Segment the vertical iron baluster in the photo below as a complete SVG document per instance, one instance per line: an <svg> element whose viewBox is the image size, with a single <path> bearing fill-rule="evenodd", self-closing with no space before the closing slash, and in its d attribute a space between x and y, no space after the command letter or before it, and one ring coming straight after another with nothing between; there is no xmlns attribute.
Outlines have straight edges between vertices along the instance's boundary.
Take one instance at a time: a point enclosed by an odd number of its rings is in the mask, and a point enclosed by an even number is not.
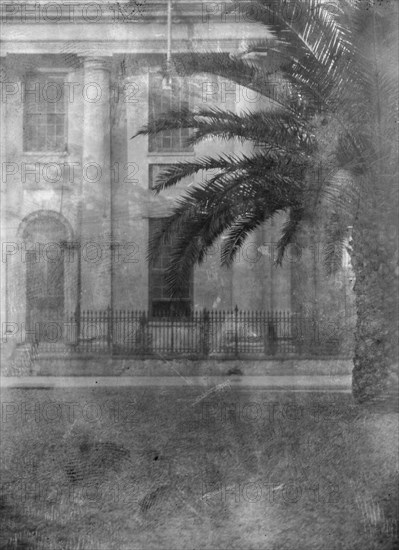
<svg viewBox="0 0 399 550"><path fill-rule="evenodd" d="M96 322L101 329L96 331L96 336L94 340L96 351L103 351L104 344L107 347L107 338L106 323L107 311L106 309L102 311L94 311L94 315Z"/></svg>
<svg viewBox="0 0 399 550"><path fill-rule="evenodd" d="M135 328L135 312L136 311L132 310L129 313L129 334L128 339L129 337L129 347L131 352L136 353L137 351L136 347Z"/></svg>
<svg viewBox="0 0 399 550"><path fill-rule="evenodd" d="M234 310L234 314L235 332L235 357L238 357L238 327L239 329L238 323L239 319L238 318L238 306L236 305Z"/></svg>
<svg viewBox="0 0 399 550"><path fill-rule="evenodd" d="M88 347L87 346L87 335L86 337L87 330L86 326L87 324L86 320L87 316L87 311L84 310L82 314L82 323L80 328L81 330L81 338L82 346L84 351L87 351Z"/></svg>
<svg viewBox="0 0 399 550"><path fill-rule="evenodd" d="M118 348L119 338L119 310L113 310L113 347L112 345L113 351L112 349L113 354L119 354Z"/></svg>
<svg viewBox="0 0 399 550"><path fill-rule="evenodd" d="M246 312L240 310L239 315L239 354L242 353L246 353L247 344L246 343L247 338L246 335L247 331L246 318Z"/></svg>
<svg viewBox="0 0 399 550"><path fill-rule="evenodd" d="M172 353L174 352L175 348L175 340L174 335L175 337L175 317L172 313L171 322L170 324L169 321L166 321L168 324L170 328L170 339L171 344L169 349L173 352Z"/></svg>
<svg viewBox="0 0 399 550"><path fill-rule="evenodd" d="M93 340L95 351L98 352L102 347L102 341L104 340L104 336L106 336L106 332L104 331L105 325L106 310L102 311L98 311L94 310L93 313L94 324L95 328Z"/></svg>
<svg viewBox="0 0 399 550"><path fill-rule="evenodd" d="M135 352L133 343L132 338L133 316L133 310L127 310L126 313L126 348L128 352L129 353L133 353Z"/></svg>
<svg viewBox="0 0 399 550"><path fill-rule="evenodd" d="M119 327L118 336L118 346L119 353L123 353L122 348L123 350L124 342L124 329L123 314L123 310L119 310L118 317L118 323Z"/></svg>
<svg viewBox="0 0 399 550"><path fill-rule="evenodd" d="M111 318L112 314L110 306L109 305L106 312L107 316L106 322L107 334L106 332L107 337L106 341L107 345L107 351L110 352L111 350L111 325L112 321Z"/></svg>
<svg viewBox="0 0 399 550"><path fill-rule="evenodd" d="M127 319L126 310L122 310L121 313L121 345L122 353L126 353L127 348L126 335L126 327Z"/></svg>
<svg viewBox="0 0 399 550"><path fill-rule="evenodd" d="M144 311L145 327L145 339L146 337L145 346L146 354L151 354L152 352L153 339L152 330L150 324L150 312L148 311Z"/></svg>
<svg viewBox="0 0 399 550"><path fill-rule="evenodd" d="M203 324L204 322L203 336L204 340L203 347L204 356L207 357L209 356L210 348L209 344L210 328L210 316L209 312L205 307L203 314Z"/></svg>
<svg viewBox="0 0 399 550"><path fill-rule="evenodd" d="M117 310L116 315L116 339L115 343L114 350L117 354L121 354L121 345L123 341L122 314L122 310Z"/></svg>
<svg viewBox="0 0 399 550"><path fill-rule="evenodd" d="M134 320L134 350L137 355L141 355L142 351L141 338L141 310L137 310L133 312Z"/></svg>
<svg viewBox="0 0 399 550"><path fill-rule="evenodd" d="M299 355L302 355L303 345L303 339L304 325L302 317L302 312L299 318L298 315L295 320L295 324L296 338L298 347L298 351Z"/></svg>
<svg viewBox="0 0 399 550"><path fill-rule="evenodd" d="M130 349L135 355L140 353L140 350L138 344L138 331L137 324L138 320L139 312L135 310L131 310L133 311L130 311L130 326L131 324L130 333Z"/></svg>
<svg viewBox="0 0 399 550"><path fill-rule="evenodd" d="M221 313L221 321L220 325L221 333L220 344L221 342L221 347L220 351L223 352L224 349L223 344L227 344L226 350L229 355L231 353L230 352L228 344L228 328L229 316L230 314L224 310ZM232 311L231 314L231 319L233 319L232 315Z"/></svg>
<svg viewBox="0 0 399 550"><path fill-rule="evenodd" d="M102 351L107 348L107 330L106 326L107 316L107 309L103 310L95 311L94 314L96 321L97 322L101 330L96 332L96 336L98 335L94 340L96 349L96 351L104 352Z"/></svg>
<svg viewBox="0 0 399 550"><path fill-rule="evenodd" d="M123 344L123 325L122 314L122 310L118 310L118 319L117 323L118 325L118 329L117 348L119 353L121 352L121 348Z"/></svg>
<svg viewBox="0 0 399 550"><path fill-rule="evenodd" d="M131 310L127 313L129 314L128 321L128 340L129 352L134 353L136 353L136 350L134 338L134 315L135 311Z"/></svg>
<svg viewBox="0 0 399 550"><path fill-rule="evenodd" d="M217 352L223 352L225 345L229 343L228 342L228 333L227 318L226 313L223 309L220 313L220 320L219 327L220 331L219 333L220 335L219 340L220 344L220 348ZM229 353L229 349L228 345L227 345L226 350L227 353Z"/></svg>
<svg viewBox="0 0 399 550"><path fill-rule="evenodd" d="M82 335L84 340L84 344L87 351L90 351L89 341L88 330L88 324L89 314L89 310L86 310L85 312L85 316L83 328L83 333Z"/></svg>
<svg viewBox="0 0 399 550"><path fill-rule="evenodd" d="M92 310L88 310L87 329L87 337L89 346L89 350L92 351L93 343L93 342L90 335L90 329L92 317Z"/></svg>
<svg viewBox="0 0 399 550"><path fill-rule="evenodd" d="M79 311L80 317L79 328L79 332L77 332L78 336L79 348L81 348L84 352L85 350L84 341L83 337L84 323L85 313L84 309Z"/></svg>

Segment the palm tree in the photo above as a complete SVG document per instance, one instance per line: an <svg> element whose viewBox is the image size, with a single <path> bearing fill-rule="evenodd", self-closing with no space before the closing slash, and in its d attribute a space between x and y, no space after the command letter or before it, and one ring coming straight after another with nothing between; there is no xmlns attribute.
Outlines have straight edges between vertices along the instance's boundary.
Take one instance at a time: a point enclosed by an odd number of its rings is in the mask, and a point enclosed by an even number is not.
<svg viewBox="0 0 399 550"><path fill-rule="evenodd" d="M287 212L287 221L278 244L278 264L303 223L315 223L314 213L327 206L334 222L327 225L327 234L338 246L330 247L326 259L331 269L337 263L347 227L353 226L351 257L356 279L355 288L357 316L353 377L353 393L358 402L376 396L386 389L390 365L397 360L398 266L397 232L398 194L397 186L398 74L398 9L396 3L388 1L377 5L371 0L342 0L336 5L311 0L293 4L278 3L273 0L256 0L258 21L273 31L275 38L248 45L245 52L235 56L227 53L181 54L175 56L173 66L176 74L185 76L202 73L220 75L261 94L273 102L273 109L238 114L214 108L178 111L170 111L140 130L139 134L154 135L166 129L190 128L192 144L211 137L223 140L237 139L254 145L252 154L222 155L178 163L160 174L156 191L160 191L201 170L218 170L207 182L189 189L178 204L163 230L150 244L150 256L175 233L177 237L169 272L171 290L176 291L191 266L204 260L208 248L223 234L222 263L229 265L250 232L279 212ZM265 51L273 64L253 61L253 52ZM317 180L309 176L312 168L321 161L324 175ZM282 86L272 86L277 68Z"/></svg>

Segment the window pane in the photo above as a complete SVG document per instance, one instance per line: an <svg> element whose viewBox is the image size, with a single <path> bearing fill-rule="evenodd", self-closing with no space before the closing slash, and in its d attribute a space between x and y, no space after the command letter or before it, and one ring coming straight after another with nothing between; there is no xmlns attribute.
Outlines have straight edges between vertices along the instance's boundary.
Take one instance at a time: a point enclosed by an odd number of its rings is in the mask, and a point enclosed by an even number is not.
<svg viewBox="0 0 399 550"><path fill-rule="evenodd" d="M168 150L172 148L172 143L169 135L164 135L163 137L162 144L162 148L164 149L168 149Z"/></svg>
<svg viewBox="0 0 399 550"><path fill-rule="evenodd" d="M189 107L189 90L187 85L180 79L174 79L172 83L172 90L166 88L162 88L162 76L155 73L150 76L150 87L149 114L150 122L157 120L158 117L172 108L178 110ZM187 145L186 138L189 134L189 129L178 129L161 132L156 136L149 136L149 148L150 152L161 151L190 151L193 149L191 145Z"/></svg>
<svg viewBox="0 0 399 550"><path fill-rule="evenodd" d="M39 73L35 75L28 75L25 82L24 128L24 149L27 151L61 151L65 149L66 141L66 127L65 123L66 109L64 88L65 76L60 74L55 75L43 74Z"/></svg>
<svg viewBox="0 0 399 550"><path fill-rule="evenodd" d="M57 134L56 141L56 150L60 151L63 150L65 145L63 136L58 136Z"/></svg>

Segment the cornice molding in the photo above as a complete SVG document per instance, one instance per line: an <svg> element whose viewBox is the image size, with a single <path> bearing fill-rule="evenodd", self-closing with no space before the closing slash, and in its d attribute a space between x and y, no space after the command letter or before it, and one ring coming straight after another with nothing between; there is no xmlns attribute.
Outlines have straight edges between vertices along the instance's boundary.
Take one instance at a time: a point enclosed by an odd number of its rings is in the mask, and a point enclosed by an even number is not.
<svg viewBox="0 0 399 550"><path fill-rule="evenodd" d="M56 24L68 22L77 23L137 23L156 20L167 21L167 0L137 0L133 2L128 0L120 0L116 2L69 1L57 2L49 2L45 0L27 0L21 1L0 0L1 23L40 23ZM223 19L229 17L235 18L235 13L244 13L246 6L251 7L251 0L240 0L239 7L232 2L224 2L220 3L194 0L173 0L172 6L173 22L177 23L188 19L192 22L197 19L206 22L209 17Z"/></svg>
<svg viewBox="0 0 399 550"><path fill-rule="evenodd" d="M67 53L65 47L65 40L27 41L15 42L10 40L2 43L2 58L9 54L56 54L63 55L70 54L75 54L80 57L89 56L107 56L121 54L165 54L166 50L166 40L120 41L91 41L83 42L70 41ZM190 51L200 52L215 51L225 51L229 52L239 50L242 43L242 39L222 39L220 40L179 40L174 42L174 53L186 53Z"/></svg>

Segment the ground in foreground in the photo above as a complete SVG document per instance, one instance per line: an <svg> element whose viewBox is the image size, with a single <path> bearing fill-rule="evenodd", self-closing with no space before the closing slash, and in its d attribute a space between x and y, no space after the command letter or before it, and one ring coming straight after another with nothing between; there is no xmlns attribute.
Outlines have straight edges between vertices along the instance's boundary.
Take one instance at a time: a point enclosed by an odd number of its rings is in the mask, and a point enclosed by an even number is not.
<svg viewBox="0 0 399 550"><path fill-rule="evenodd" d="M1 502L3 522L1 548L42 550L227 549L307 550L324 548L393 550L398 547L398 480L397 413L354 405L350 394L275 392L263 390L234 389L226 385L212 392L200 387L164 388L2 390L2 421Z"/></svg>

